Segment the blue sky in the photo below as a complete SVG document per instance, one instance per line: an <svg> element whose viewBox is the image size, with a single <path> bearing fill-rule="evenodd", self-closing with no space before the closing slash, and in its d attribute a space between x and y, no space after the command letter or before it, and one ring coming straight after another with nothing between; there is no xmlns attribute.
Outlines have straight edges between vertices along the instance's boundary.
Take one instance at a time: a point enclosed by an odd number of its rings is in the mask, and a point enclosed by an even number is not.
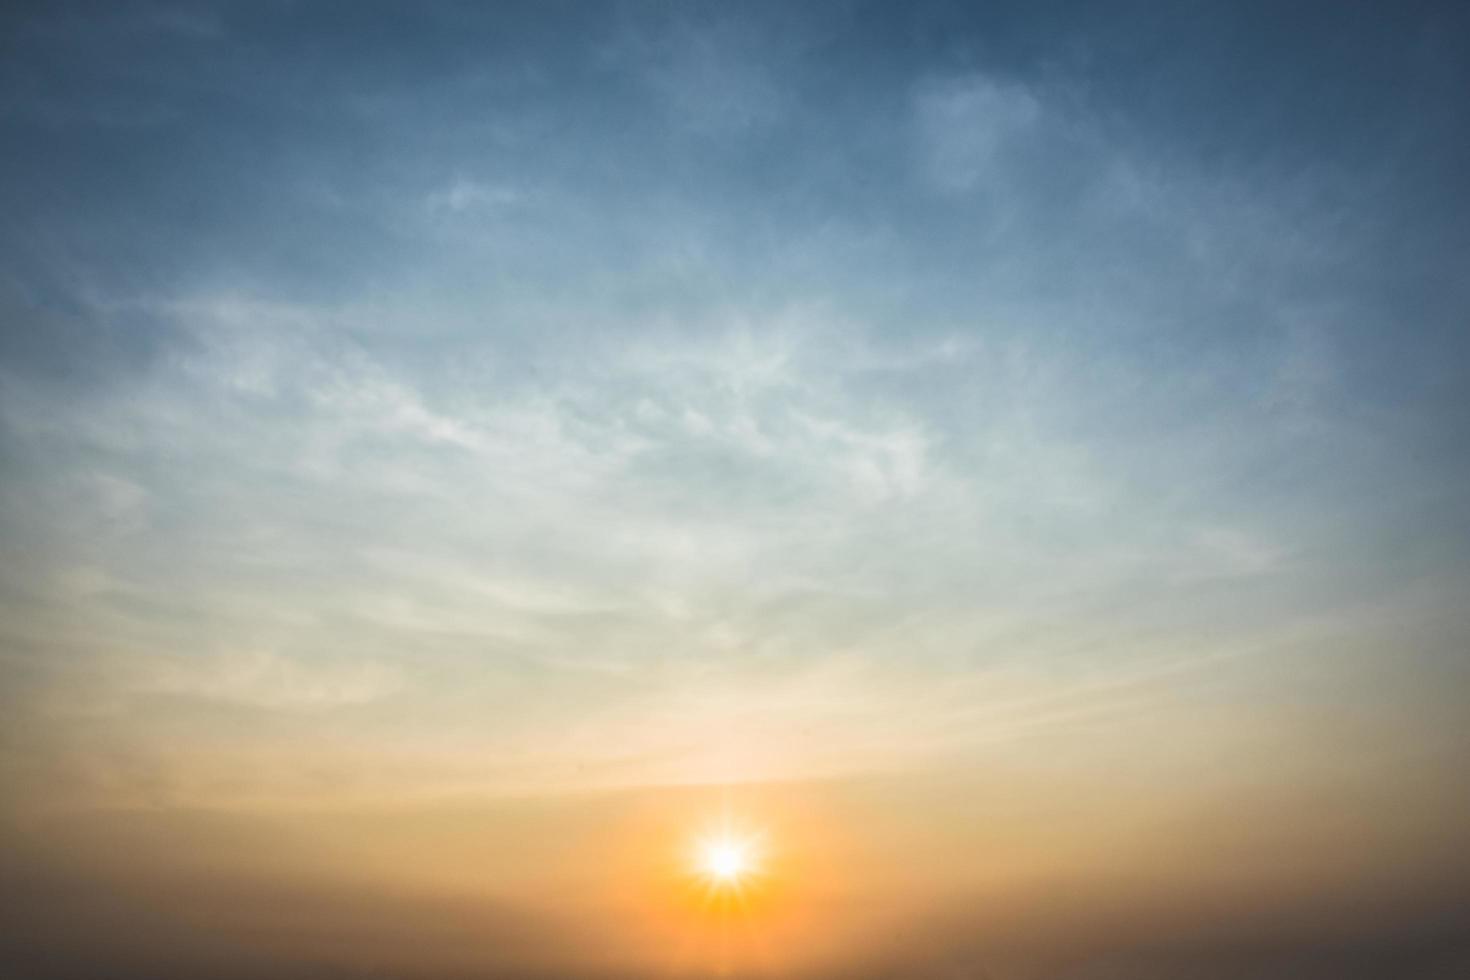
<svg viewBox="0 0 1470 980"><path fill-rule="evenodd" d="M5 88L4 359L6 601L22 716L45 715L40 691L90 685L122 716L159 684L180 697L339 701L445 697L426 676L478 678L491 705L520 683L582 708L671 696L698 675L738 715L753 684L807 686L836 671L861 717L891 672L912 683L902 714L969 670L1037 672L1040 687L1143 669L1187 635L1206 663L1313 622L1326 692L1387 673L1414 698L1439 699L1463 643L1466 228L1463 18L1448 8L1001 8L837 6L437 6L429 11L272 5L54 7L10 14ZM1364 616L1383 630L1356 659L1336 650ZM805 724L804 702L775 699L772 725ZM1275 684L1275 653L1238 670L1248 683Z"/></svg>

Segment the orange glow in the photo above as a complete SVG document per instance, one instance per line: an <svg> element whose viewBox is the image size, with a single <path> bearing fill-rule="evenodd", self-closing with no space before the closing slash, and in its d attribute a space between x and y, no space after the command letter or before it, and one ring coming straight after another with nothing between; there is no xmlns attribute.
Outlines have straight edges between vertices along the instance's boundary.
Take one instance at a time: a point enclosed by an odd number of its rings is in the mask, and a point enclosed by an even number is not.
<svg viewBox="0 0 1470 980"><path fill-rule="evenodd" d="M665 791L649 796L615 833L623 849L618 873L609 882L630 899L619 927L636 949L655 951L653 961L634 959L635 968L670 976L776 976L837 962L855 942L851 928L862 916L847 905L854 865L845 815L820 798L792 793L785 784L773 788L747 785L732 789L695 787Z"/></svg>

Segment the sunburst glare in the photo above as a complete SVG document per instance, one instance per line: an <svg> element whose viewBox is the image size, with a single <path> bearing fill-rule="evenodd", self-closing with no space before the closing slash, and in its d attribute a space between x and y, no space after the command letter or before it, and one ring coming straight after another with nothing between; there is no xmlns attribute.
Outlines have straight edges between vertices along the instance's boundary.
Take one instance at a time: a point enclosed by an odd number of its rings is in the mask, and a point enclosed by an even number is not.
<svg viewBox="0 0 1470 980"><path fill-rule="evenodd" d="M693 850L693 864L695 873L713 890L740 890L761 873L761 850L759 838L753 835L738 833L726 827L699 838Z"/></svg>
<svg viewBox="0 0 1470 980"><path fill-rule="evenodd" d="M720 838L706 843L700 855L701 868L710 877L720 881L734 883L749 869L749 854L745 842Z"/></svg>

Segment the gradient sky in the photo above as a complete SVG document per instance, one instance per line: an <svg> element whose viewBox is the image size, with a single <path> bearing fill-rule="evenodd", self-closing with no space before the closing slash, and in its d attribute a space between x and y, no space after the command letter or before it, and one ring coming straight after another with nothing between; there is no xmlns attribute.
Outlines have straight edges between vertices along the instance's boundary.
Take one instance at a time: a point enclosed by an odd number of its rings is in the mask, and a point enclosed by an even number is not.
<svg viewBox="0 0 1470 980"><path fill-rule="evenodd" d="M8 868L0 968L26 978L142 973L344 976L869 971L1000 980L1175 976L1453 976L1470 952L1447 939L1470 905L1470 20L1463 5L1342 3L434 4L261 3L10 4L0 26L0 872ZM713 813L767 833L777 888L733 954L677 903L668 862Z"/></svg>

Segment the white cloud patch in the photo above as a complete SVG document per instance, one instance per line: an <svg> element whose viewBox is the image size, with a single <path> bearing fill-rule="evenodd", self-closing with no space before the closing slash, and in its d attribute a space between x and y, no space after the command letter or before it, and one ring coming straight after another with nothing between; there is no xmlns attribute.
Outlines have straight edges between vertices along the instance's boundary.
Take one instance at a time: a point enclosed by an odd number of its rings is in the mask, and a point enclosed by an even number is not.
<svg viewBox="0 0 1470 980"><path fill-rule="evenodd" d="M527 203L528 196L525 190L508 185L484 182L459 175L446 185L430 193L425 199L425 208L432 214L447 213L457 215L473 212L495 212Z"/></svg>
<svg viewBox="0 0 1470 980"><path fill-rule="evenodd" d="M941 192L964 192L986 184L1001 184L1013 162L1006 157L1017 142L1025 139L1042 124L1043 105L1024 85L1002 83L980 74L955 78L928 80L918 88L914 101L918 164L922 177Z"/></svg>
<svg viewBox="0 0 1470 980"><path fill-rule="evenodd" d="M133 681L133 694L147 696L161 695L221 702L270 710L314 711L366 704L389 696L402 686L396 671L383 664L361 659L326 664L259 649L216 652L208 655L159 661Z"/></svg>
<svg viewBox="0 0 1470 980"><path fill-rule="evenodd" d="M627 33L602 51L606 64L633 72L651 90L682 132L705 137L737 137L766 128L780 119L788 106L777 64L786 54L779 39L752 34L732 23L677 21L656 31Z"/></svg>

